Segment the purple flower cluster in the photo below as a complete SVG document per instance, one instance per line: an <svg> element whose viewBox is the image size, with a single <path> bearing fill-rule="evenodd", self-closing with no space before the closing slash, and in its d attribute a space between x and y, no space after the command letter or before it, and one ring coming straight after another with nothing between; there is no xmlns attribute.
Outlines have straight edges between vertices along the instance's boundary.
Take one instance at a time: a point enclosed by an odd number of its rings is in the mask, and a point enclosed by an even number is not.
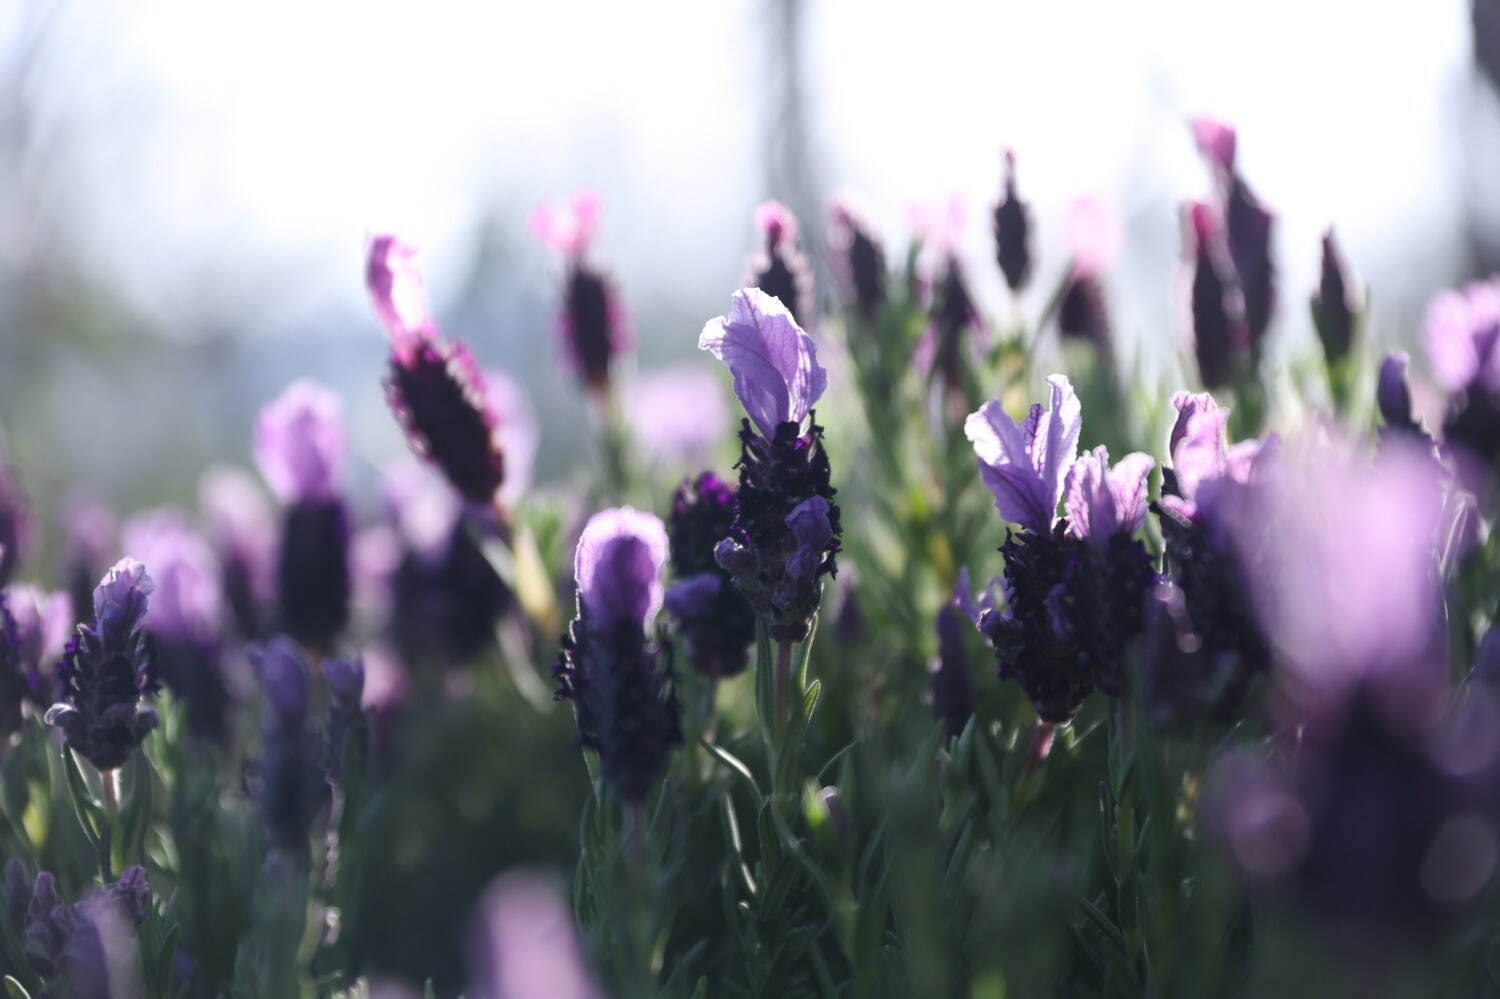
<svg viewBox="0 0 1500 999"><path fill-rule="evenodd" d="M669 543L665 526L654 516L626 507L602 511L587 522L576 548L574 577L577 590L577 613L563 641L561 654L553 668L557 699L572 701L582 745L597 750L604 782L627 803L639 804L665 768L669 751L683 739L672 675L662 664L663 652L651 639L650 628L664 598L660 575L668 556Z"/></svg>
<svg viewBox="0 0 1500 999"><path fill-rule="evenodd" d="M813 406L827 387L827 373L817 360L816 346L781 303L757 289L743 289L734 295L729 315L710 320L699 337L699 348L709 350L731 370L735 391L748 414L742 424L738 507L732 528L715 548L715 559L765 621L774 641L799 641L807 635L820 602L820 579L835 572L840 526L829 462L822 441L822 428L815 423Z"/></svg>
<svg viewBox="0 0 1500 999"><path fill-rule="evenodd" d="M614 359L628 347L631 339L627 315L613 279L590 260L588 254L597 231L600 202L597 196L587 191L576 196L570 214L556 214L543 206L532 215L532 227L541 239L564 257L566 270L562 305L556 326L565 351L583 385L598 396L610 389Z"/></svg>
<svg viewBox="0 0 1500 999"><path fill-rule="evenodd" d="M135 956L137 932L152 911L152 896L145 870L137 865L126 869L117 880L96 888L81 900L70 904L61 897L54 875L44 870L31 879L22 861L12 858L6 862L0 892L4 902L5 931L1 936L18 942L18 956L54 995L105 997L143 994L139 961Z"/></svg>
<svg viewBox="0 0 1500 999"><path fill-rule="evenodd" d="M715 560L715 546L732 532L739 508L735 489L711 472L705 472L681 484L673 495L668 525L672 569L675 580L665 594L665 606L678 623L678 631L686 645L690 662L695 670L710 677L728 677L742 672L748 664L747 649L755 634L755 611L734 585L729 573Z"/></svg>

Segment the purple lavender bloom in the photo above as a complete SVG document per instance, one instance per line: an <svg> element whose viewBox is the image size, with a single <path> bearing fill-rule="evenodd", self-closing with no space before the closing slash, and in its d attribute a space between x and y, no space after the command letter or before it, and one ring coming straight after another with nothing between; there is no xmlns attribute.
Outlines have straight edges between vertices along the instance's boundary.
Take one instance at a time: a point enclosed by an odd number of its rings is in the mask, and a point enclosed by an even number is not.
<svg viewBox="0 0 1500 999"><path fill-rule="evenodd" d="M1006 609L986 611L977 623L995 650L1001 676L1015 676L1045 722L1066 723L1096 684L1112 695L1124 690L1123 654L1141 633L1144 597L1155 578L1150 556L1132 533L1140 525L1149 458L1131 454L1111 471L1100 448L1075 465L1082 410L1066 377L1055 374L1047 379L1052 395L1047 409L1035 404L1019 426L993 400L969 417L964 428L979 458L980 472L1002 516L1023 528L1010 533L1001 549L1005 564ZM1056 508L1066 486L1072 520L1055 521Z"/></svg>
<svg viewBox="0 0 1500 999"><path fill-rule="evenodd" d="M0 438L0 587L9 581L29 545L31 525L29 506L26 496L20 485L15 468L11 463L2 438Z"/></svg>
<svg viewBox="0 0 1500 999"><path fill-rule="evenodd" d="M1500 279L1493 278L1469 285L1460 292L1444 291L1429 306L1424 338L1432 367L1439 383L1451 393L1443 428L1444 440L1492 461L1500 459Z"/></svg>
<svg viewBox="0 0 1500 999"><path fill-rule="evenodd" d="M714 557L716 544L731 534L739 507L734 488L711 472L704 472L692 480L684 481L674 493L668 525L674 582L665 595L665 606L676 620L693 668L707 676L726 677L741 673L748 664L748 647L754 638L756 613Z"/></svg>
<svg viewBox="0 0 1500 999"><path fill-rule="evenodd" d="M1271 258L1271 247L1275 218L1263 205L1238 172L1235 162L1237 138L1232 126L1202 116L1189 123L1200 151L1213 169L1220 191L1220 205L1225 224L1226 243L1240 299L1252 362L1258 362L1262 343L1275 306L1276 293L1274 264Z"/></svg>
<svg viewBox="0 0 1500 999"><path fill-rule="evenodd" d="M937 614L936 626L939 642L939 654L928 669L931 677L930 689L933 712L951 737L960 735L975 711L976 691L965 638L968 626L955 601L944 605Z"/></svg>
<svg viewBox="0 0 1500 999"><path fill-rule="evenodd" d="M1140 452L1129 454L1110 468L1107 449L1101 445L1077 458L1069 470L1065 484L1066 506L1069 517L1068 533L1102 547L1116 534L1133 535L1143 523L1147 508L1146 495L1147 479L1155 463L1150 456Z"/></svg>
<svg viewBox="0 0 1500 999"><path fill-rule="evenodd" d="M941 276L934 290L928 335L933 348L932 367L954 399L960 398L965 382L966 350L979 326L979 315L968 289L961 264L956 254L949 251L944 259Z"/></svg>
<svg viewBox="0 0 1500 999"><path fill-rule="evenodd" d="M461 500L448 484L415 463L387 473L387 498L400 541L399 554L389 581L390 637L407 664L448 666L468 662L494 645L496 622L513 603L513 596L480 549L465 518Z"/></svg>
<svg viewBox="0 0 1500 999"><path fill-rule="evenodd" d="M125 547L151 565L156 588L144 623L152 639L153 662L158 676L186 706L189 730L199 738L222 742L228 735L229 694L221 663L224 619L220 566L211 548L180 509L165 508L137 516L125 525L122 535Z"/></svg>
<svg viewBox="0 0 1500 999"><path fill-rule="evenodd" d="M277 543L275 519L263 493L249 473L236 467L220 466L207 471L199 483L199 509L205 523L207 536L219 561L223 598L240 638L257 639L263 635L269 607L274 599Z"/></svg>
<svg viewBox="0 0 1500 999"><path fill-rule="evenodd" d="M277 637L251 653L265 696L258 796L263 823L271 843L277 848L299 852L306 849L309 832L319 800L322 779L318 769L317 741L308 730L309 698L307 663L299 646L284 637Z"/></svg>
<svg viewBox="0 0 1500 999"><path fill-rule="evenodd" d="M1046 380L1051 392L1049 405L1034 404L1023 423L1017 424L996 401L989 401L965 420L965 433L978 456L981 478L994 497L997 510L1007 520L1039 535L1049 534L1064 485L1064 476L1076 457L1082 409L1067 377L1055 374Z"/></svg>
<svg viewBox="0 0 1500 999"><path fill-rule="evenodd" d="M1244 367L1249 336L1245 323L1242 300L1235 286L1223 242L1222 225L1216 211L1208 204L1194 203L1187 212L1192 240L1187 243L1189 266L1191 270L1190 303L1191 324L1201 383L1208 389L1218 389L1228 386Z"/></svg>
<svg viewBox="0 0 1500 999"><path fill-rule="evenodd" d="M61 571L65 586L72 599L72 607L81 619L70 623L85 623L95 583L121 554L117 538L118 526L114 513L106 504L84 493L75 493L65 501L63 516L64 547Z"/></svg>
<svg viewBox="0 0 1500 999"><path fill-rule="evenodd" d="M559 659L553 668L558 698L573 701L582 746L597 750L604 780L626 802L639 803L664 770L670 748L682 740L679 712L670 672L658 666L661 651L649 643L649 628L664 599L660 573L668 555L669 543L665 526L654 516L625 507L606 510L591 518L580 537L575 555L577 614L563 642Z"/></svg>
<svg viewBox="0 0 1500 999"><path fill-rule="evenodd" d="M149 644L144 622L154 584L141 563L125 557L108 572L93 593L94 620L92 626L81 624L67 646L58 673L59 701L47 710L45 721L61 729L70 748L87 759L101 772L119 768L159 721L155 709L144 703L158 688L149 653Z"/></svg>
<svg viewBox="0 0 1500 999"><path fill-rule="evenodd" d="M1004 154L1004 185L1002 197L993 213L997 261L1008 286L1013 293L1019 293L1029 282L1033 267L1030 242L1032 225L1030 206L1017 195L1015 172L1015 153L1008 148Z"/></svg>
<svg viewBox="0 0 1500 999"><path fill-rule="evenodd" d="M799 641L806 637L820 602L820 577L835 573L840 527L829 464L812 408L827 386L827 373L817 361L816 346L781 303L758 289L743 289L734 295L729 315L709 321L698 342L727 365L733 375L735 391L749 416L742 424L738 509L733 528L715 549L717 563L731 574L738 589L764 619L776 641Z"/></svg>
<svg viewBox="0 0 1500 999"><path fill-rule="evenodd" d="M764 240L764 249L751 260L749 284L781 302L799 325L805 325L811 319L811 266L797 246L798 223L794 214L779 202L772 200L759 205L755 212L755 223Z"/></svg>
<svg viewBox="0 0 1500 999"><path fill-rule="evenodd" d="M532 227L542 241L562 255L566 264L563 303L558 320L558 332L568 356L585 386L598 395L609 390L613 360L628 347L631 339L627 316L614 281L587 258L597 230L600 202L598 196L585 191L575 197L570 215L555 214L545 205L532 214Z"/></svg>
<svg viewBox="0 0 1500 999"><path fill-rule="evenodd" d="M136 933L152 908L151 891L142 867L127 868L118 881L97 888L81 901L69 904L59 896L52 873L41 871L31 886L24 884L25 868L7 864L7 907L12 913L11 924L24 959L53 995L102 997L143 995Z"/></svg>
<svg viewBox="0 0 1500 999"><path fill-rule="evenodd" d="M0 593L0 597L13 623L17 663L21 680L21 697L41 713L55 701L55 665L62 656L75 619L72 601L66 592L49 593L29 584L14 584Z"/></svg>
<svg viewBox="0 0 1500 999"><path fill-rule="evenodd" d="M842 200L834 203L830 211L831 221L828 241L832 268L845 300L867 321L872 320L886 302L887 265L884 249L871 228L848 202Z"/></svg>
<svg viewBox="0 0 1500 999"><path fill-rule="evenodd" d="M510 508L525 495L531 484L534 463L540 436L536 415L528 395L521 385L504 373L494 368L483 372L489 413L493 414L501 453L504 457L504 479L497 495L502 508Z"/></svg>
<svg viewBox="0 0 1500 999"><path fill-rule="evenodd" d="M308 381L298 381L264 409L257 425L253 451L264 477L284 504L284 519L277 565L277 619L279 629L313 650L326 650L348 624L350 587L348 516L339 485L345 455L341 408L336 395Z"/></svg>
<svg viewBox="0 0 1500 999"><path fill-rule="evenodd" d="M430 315L414 248L392 235L380 235L371 240L367 265L367 284L375 309L385 326L391 343L390 369L386 382L387 399L414 452L439 468L464 498L481 505L491 505L506 476L506 465L488 385L465 345L443 339Z"/></svg>
<svg viewBox="0 0 1500 999"><path fill-rule="evenodd" d="M1058 329L1063 336L1080 338L1094 345L1108 363L1113 363L1110 319L1103 278L1114 262L1120 239L1118 221L1105 203L1096 197L1078 198L1070 207L1066 221L1065 234L1071 259L1065 285L1057 310Z"/></svg>
<svg viewBox="0 0 1500 999"><path fill-rule="evenodd" d="M628 385L624 408L637 442L648 457L656 463L679 466L699 465L710 461L729 430L730 418L721 382L711 371L697 366L683 365L645 373Z"/></svg>
<svg viewBox="0 0 1500 999"><path fill-rule="evenodd" d="M523 871L512 871L498 877L482 895L471 957L472 983L466 994L475 999L602 999L603 994L589 968L570 913L557 886L541 876Z"/></svg>
<svg viewBox="0 0 1500 999"><path fill-rule="evenodd" d="M1335 244L1333 231L1330 227L1323 236L1319 288L1312 300L1312 313L1327 362L1335 365L1348 355L1353 342L1359 303L1353 277Z"/></svg>
<svg viewBox="0 0 1500 999"><path fill-rule="evenodd" d="M1397 351L1386 356L1380 367L1377 385L1377 404L1385 425L1392 428L1418 429L1414 418L1411 393L1407 375L1409 357L1405 352Z"/></svg>

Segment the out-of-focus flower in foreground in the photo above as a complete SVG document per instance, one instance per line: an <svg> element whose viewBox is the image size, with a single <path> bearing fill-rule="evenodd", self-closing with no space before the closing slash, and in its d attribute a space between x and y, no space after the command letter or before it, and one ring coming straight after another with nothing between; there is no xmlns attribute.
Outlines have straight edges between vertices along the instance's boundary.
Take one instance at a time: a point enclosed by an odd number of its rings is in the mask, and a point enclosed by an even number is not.
<svg viewBox="0 0 1500 999"><path fill-rule="evenodd" d="M511 871L497 878L484 893L479 904L471 957L472 981L468 994L475 999L602 999L603 994L590 971L569 910L556 885L540 875L525 871Z"/></svg>

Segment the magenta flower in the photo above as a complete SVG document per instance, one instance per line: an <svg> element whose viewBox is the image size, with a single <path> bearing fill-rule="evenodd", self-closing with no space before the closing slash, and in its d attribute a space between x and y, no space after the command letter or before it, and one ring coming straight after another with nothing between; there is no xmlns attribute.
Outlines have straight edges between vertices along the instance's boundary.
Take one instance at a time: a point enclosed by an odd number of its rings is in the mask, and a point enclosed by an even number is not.
<svg viewBox="0 0 1500 999"><path fill-rule="evenodd" d="M422 273L417 264L417 249L391 234L380 234L371 239L366 266L366 282L377 314L386 329L394 350L400 359L409 362L413 353L422 342L435 339L437 334L427 297Z"/></svg>
<svg viewBox="0 0 1500 999"><path fill-rule="evenodd" d="M1459 392L1478 385L1489 391L1500 391L1500 285L1500 278L1469 284L1460 291L1443 291L1432 301L1427 313L1424 340L1434 373L1440 384L1451 392Z"/></svg>
<svg viewBox="0 0 1500 999"><path fill-rule="evenodd" d="M1072 536L1090 541L1097 546L1103 546L1116 534L1130 535L1139 529L1145 518L1147 478L1155 463L1149 455L1139 452L1127 455L1110 469L1107 449L1101 445L1079 457L1069 469L1065 483L1065 504L1069 517L1068 531Z"/></svg>
<svg viewBox="0 0 1500 999"><path fill-rule="evenodd" d="M965 420L965 432L979 459L981 478L994 496L996 508L1004 518L1038 534L1048 534L1064 487L1064 478L1076 456L1081 423L1081 406L1066 376L1058 374L1046 378L1051 391L1049 405L1034 404L1025 420L1018 425L996 400L988 402Z"/></svg>
<svg viewBox="0 0 1500 999"><path fill-rule="evenodd" d="M1103 278L1117 256L1120 239L1119 224L1109 206L1099 198L1083 197L1074 201L1069 209L1065 225L1065 236L1070 256L1069 270L1062 296L1057 307L1058 330L1066 336L1082 337L1092 342L1108 356L1111 327Z"/></svg>
<svg viewBox="0 0 1500 999"><path fill-rule="evenodd" d="M309 380L300 380L293 383L261 413L256 425L252 448L257 463L268 484L284 504L306 499L326 500L337 494L345 457L341 402L332 392Z"/></svg>
<svg viewBox="0 0 1500 999"><path fill-rule="evenodd" d="M531 217L531 227L543 242L563 256L566 268L563 302L558 319L558 332L566 351L580 378L591 391L602 393L609 388L613 359L629 347L630 335L627 316L613 280L587 258L597 229L600 203L598 196L588 191L575 196L570 215L555 213L546 206L538 207Z"/></svg>
<svg viewBox="0 0 1500 999"><path fill-rule="evenodd" d="M816 343L799 327L786 306L759 289L745 288L734 294L729 315L710 320L701 331L698 348L708 350L731 369L735 393L763 437L771 440L782 423L802 424L827 386L827 371L818 363Z"/></svg>
<svg viewBox="0 0 1500 999"><path fill-rule="evenodd" d="M1225 123L1207 116L1199 116L1190 120L1189 126L1196 144L1201 154L1220 171L1227 174L1234 170L1237 141L1237 136L1233 127Z"/></svg>

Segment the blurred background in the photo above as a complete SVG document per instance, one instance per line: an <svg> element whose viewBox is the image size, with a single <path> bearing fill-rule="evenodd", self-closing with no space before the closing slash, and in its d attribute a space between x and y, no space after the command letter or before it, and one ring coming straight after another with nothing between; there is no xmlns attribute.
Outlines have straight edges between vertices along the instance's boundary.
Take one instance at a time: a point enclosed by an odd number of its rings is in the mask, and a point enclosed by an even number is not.
<svg viewBox="0 0 1500 999"><path fill-rule="evenodd" d="M1185 336L1178 308L1179 203L1209 190L1184 119L1207 112L1239 126L1242 171L1279 217L1282 304L1275 333L1289 352L1312 342L1304 302L1316 279L1318 235L1330 223L1373 292L1375 337L1382 342L1412 342L1428 299L1439 287L1500 268L1500 18L1493 0L1368 5L1357 0L998 4L934 0L920 13L844 0L513 5L332 3L10 2L0 6L0 416L28 489L45 510L69 483L83 483L123 509L191 497L199 470L212 459L245 460L253 414L294 376L310 376L337 388L349 408L359 481L402 448L378 386L386 350L361 288L364 243L370 232L395 228L420 245L444 327L527 386L541 418L540 483L565 477L584 449L585 421L551 332L560 266L525 224L533 208L593 188L605 204L598 258L614 270L634 319L641 369L696 358L695 335L743 280L757 202L779 196L803 217L804 241L818 248L829 196L852 190L893 247L907 241L914 205L964 204L963 247L976 295L992 314L1007 308L993 261L988 213L999 190L1002 148L1017 150L1020 185L1038 217L1041 271L1027 308L1037 310L1064 262L1060 230L1070 201L1088 193L1114 204L1125 239L1110 281L1118 331L1147 355Z"/></svg>

